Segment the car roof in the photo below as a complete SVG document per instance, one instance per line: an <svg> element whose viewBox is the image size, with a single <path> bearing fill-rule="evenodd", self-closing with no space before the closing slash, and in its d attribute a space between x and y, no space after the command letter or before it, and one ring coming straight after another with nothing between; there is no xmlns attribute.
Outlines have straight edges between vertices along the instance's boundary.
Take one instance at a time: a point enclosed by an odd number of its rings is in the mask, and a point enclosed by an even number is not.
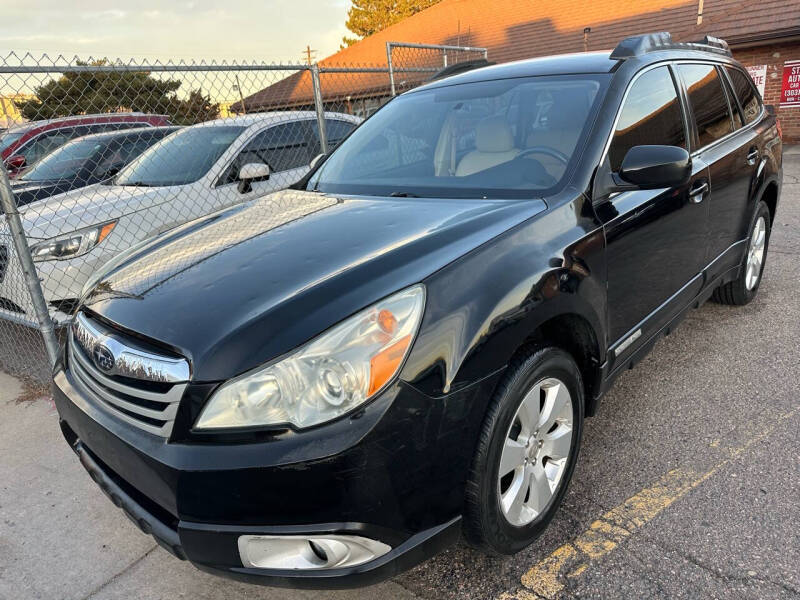
<svg viewBox="0 0 800 600"><path fill-rule="evenodd" d="M710 61L737 64L731 57L699 50L672 48L654 51L627 59L611 59L611 51L564 54L522 60L483 67L434 81L405 93L412 94L418 91L465 83L522 77L580 74L598 74L614 72L621 63L630 62L642 66L666 60L677 60L686 59Z"/></svg>
<svg viewBox="0 0 800 600"><path fill-rule="evenodd" d="M117 130L90 134L73 139L69 143L80 140L86 140L103 141L135 136L138 137L144 134L152 134L156 132L173 132L183 128L179 126L159 126L157 127L142 127Z"/></svg>
<svg viewBox="0 0 800 600"><path fill-rule="evenodd" d="M620 61L611 59L609 50L602 52L574 53L527 59L494 65L479 68L432 82L411 91L412 93L418 90L429 89L463 83L520 77L590 73L609 73L617 66Z"/></svg>
<svg viewBox="0 0 800 600"><path fill-rule="evenodd" d="M166 118L168 115L161 115L138 112L126 112L122 113L102 113L71 116L40 120L31 121L12 126L6 132L13 133L23 133L35 129L45 127L56 124L67 126L86 123L91 124L98 119L109 122L122 122L132 120L138 118Z"/></svg>
<svg viewBox="0 0 800 600"><path fill-rule="evenodd" d="M193 127L231 125L237 125L247 127L269 121L275 122L304 119L316 118L317 115L315 111L271 111L226 117L207 121L190 126ZM345 120L352 122L360 122L359 118L349 114L326 111L325 118L335 118Z"/></svg>

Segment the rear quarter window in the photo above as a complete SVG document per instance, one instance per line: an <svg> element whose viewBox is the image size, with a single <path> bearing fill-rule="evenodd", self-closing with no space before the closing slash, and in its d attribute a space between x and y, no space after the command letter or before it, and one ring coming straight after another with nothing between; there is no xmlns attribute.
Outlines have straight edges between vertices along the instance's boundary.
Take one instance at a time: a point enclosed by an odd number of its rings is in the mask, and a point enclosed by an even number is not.
<svg viewBox="0 0 800 600"><path fill-rule="evenodd" d="M734 93L738 99L744 114L745 125L753 122L760 113L762 104L755 87L749 75L739 69L732 67L726 67L733 89Z"/></svg>

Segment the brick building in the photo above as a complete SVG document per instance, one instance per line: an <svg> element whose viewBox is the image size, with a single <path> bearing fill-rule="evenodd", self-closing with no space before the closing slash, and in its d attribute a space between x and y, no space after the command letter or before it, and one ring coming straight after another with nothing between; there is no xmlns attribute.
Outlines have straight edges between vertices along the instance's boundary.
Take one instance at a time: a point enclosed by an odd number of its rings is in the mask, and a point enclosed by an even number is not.
<svg viewBox="0 0 800 600"><path fill-rule="evenodd" d="M386 41L487 47L490 61L504 62L551 54L611 49L625 36L652 31L670 31L676 40L689 41L712 35L726 39L738 60L750 67L766 67L764 95L766 103L779 105L785 61L800 60L800 0L560 0L443 0L436 4L319 62L323 66L386 66ZM324 100L336 109L356 112L357 107L375 107L387 98L387 78L385 72L357 76L329 76L323 82ZM244 99L248 111L280 107L298 107L312 104L310 75L306 72L296 74ZM800 142L800 105L777 108L785 139Z"/></svg>

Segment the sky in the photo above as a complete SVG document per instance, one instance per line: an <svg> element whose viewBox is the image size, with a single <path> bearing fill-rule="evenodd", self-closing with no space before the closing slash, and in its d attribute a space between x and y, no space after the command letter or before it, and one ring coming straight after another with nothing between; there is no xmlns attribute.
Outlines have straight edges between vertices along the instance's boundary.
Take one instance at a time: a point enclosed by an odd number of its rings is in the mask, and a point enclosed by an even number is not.
<svg viewBox="0 0 800 600"><path fill-rule="evenodd" d="M349 0L277 0L247 1L173 0L169 1L143 0L59 0L0 0L0 57L10 52L87 57L95 57L173 60L207 59L269 62L296 62L303 60L302 51L308 43L317 51L316 56L321 59L337 51L342 37L348 33L344 25Z"/></svg>

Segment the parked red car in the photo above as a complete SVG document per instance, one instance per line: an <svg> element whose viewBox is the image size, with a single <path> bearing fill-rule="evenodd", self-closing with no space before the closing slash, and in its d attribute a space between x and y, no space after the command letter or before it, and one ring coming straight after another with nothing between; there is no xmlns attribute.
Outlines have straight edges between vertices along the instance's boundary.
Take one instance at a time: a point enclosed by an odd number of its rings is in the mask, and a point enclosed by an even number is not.
<svg viewBox="0 0 800 600"><path fill-rule="evenodd" d="M166 115L154 115L132 112L130 113L110 113L91 115L84 115L29 122L10 128L0 136L0 158L6 166L9 176L13 177L26 167L31 165L48 153L71 140L88 134L139 127L151 127L169 125Z"/></svg>

